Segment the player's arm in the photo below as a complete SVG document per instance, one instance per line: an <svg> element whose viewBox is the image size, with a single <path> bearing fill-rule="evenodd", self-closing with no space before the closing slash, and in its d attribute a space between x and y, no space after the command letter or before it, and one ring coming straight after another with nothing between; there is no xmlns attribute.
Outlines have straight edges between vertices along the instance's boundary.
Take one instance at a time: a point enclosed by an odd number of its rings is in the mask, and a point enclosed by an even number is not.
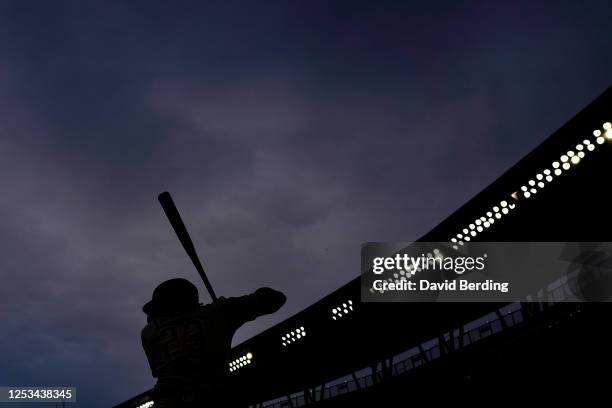
<svg viewBox="0 0 612 408"><path fill-rule="evenodd" d="M256 290L252 295L254 298L253 302L257 312L258 316L268 314L274 313L280 309L284 305L286 301L286 296L281 292L267 287L263 287Z"/></svg>
<svg viewBox="0 0 612 408"><path fill-rule="evenodd" d="M253 293L245 296L226 299L230 312L237 327L260 316L274 313L281 308L286 301L286 297L282 292L266 287L264 287L257 290Z"/></svg>

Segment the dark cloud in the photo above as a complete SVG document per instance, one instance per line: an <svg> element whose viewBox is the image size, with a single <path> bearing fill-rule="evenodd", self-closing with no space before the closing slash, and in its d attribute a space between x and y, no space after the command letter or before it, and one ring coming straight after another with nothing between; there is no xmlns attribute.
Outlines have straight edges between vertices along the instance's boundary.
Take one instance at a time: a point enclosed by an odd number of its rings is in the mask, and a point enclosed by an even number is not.
<svg viewBox="0 0 612 408"><path fill-rule="evenodd" d="M266 4L226 2L96 4L43 2L36 7L19 1L0 5L0 241L2 245L0 299L0 383L19 385L50 384L79 386L79 407L106 407L149 387L153 383L138 340L143 318L140 308L159 281L176 276L198 280L154 198L163 189L172 190L219 294L239 295L266 284L286 291L290 300L282 312L244 327L235 340L242 340L300 310L358 274L359 244L366 240L414 240L488 184L610 84L609 4L510 2L506 4L397 5L378 2L318 2Z"/></svg>

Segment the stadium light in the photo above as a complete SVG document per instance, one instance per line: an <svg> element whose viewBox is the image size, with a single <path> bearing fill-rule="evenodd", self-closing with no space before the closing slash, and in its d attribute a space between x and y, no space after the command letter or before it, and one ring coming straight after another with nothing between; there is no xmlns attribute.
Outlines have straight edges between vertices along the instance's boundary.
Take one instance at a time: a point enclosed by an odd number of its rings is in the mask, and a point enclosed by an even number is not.
<svg viewBox="0 0 612 408"><path fill-rule="evenodd" d="M347 301L336 307L332 308L332 316L333 320L337 320L347 315L353 311L353 304L352 300L347 300Z"/></svg>
<svg viewBox="0 0 612 408"><path fill-rule="evenodd" d="M534 179L530 179L516 191L510 195L512 200L510 204L505 200L493 206L490 210L486 212L486 217L480 217L468 225L469 229L463 228L463 234L458 234L449 239L451 243L461 245L465 244L461 240L469 241L483 231L482 225L486 228L491 227L495 220L500 220L503 215L507 215L516 205L520 200L519 196L525 199L529 199L535 196L539 190L537 189L543 189L546 185L543 180L549 183L553 181L554 177L562 175L564 171L569 171L574 166L578 165L586 156L586 152L593 152L596 148L595 143L600 145L607 140L612 140L612 122L606 122L602 125L604 132L599 128L593 131L595 142L588 139L583 140L581 144L577 144L575 150L570 150L560 156L559 159L552 162L552 170L547 168L536 174ZM453 244L453 249L457 250L458 246ZM467 235L469 230L471 237Z"/></svg>
<svg viewBox="0 0 612 408"><path fill-rule="evenodd" d="M137 408L149 408L153 406L154 405L154 401L149 401L136 407Z"/></svg>
<svg viewBox="0 0 612 408"><path fill-rule="evenodd" d="M252 363L253 355L251 352L247 352L247 353L235 359L229 363L229 370L230 372L234 372Z"/></svg>
<svg viewBox="0 0 612 408"><path fill-rule="evenodd" d="M302 325L301 327L291 331L281 337L281 342L284 347L286 347L292 343L293 343L305 337L306 333L305 329Z"/></svg>

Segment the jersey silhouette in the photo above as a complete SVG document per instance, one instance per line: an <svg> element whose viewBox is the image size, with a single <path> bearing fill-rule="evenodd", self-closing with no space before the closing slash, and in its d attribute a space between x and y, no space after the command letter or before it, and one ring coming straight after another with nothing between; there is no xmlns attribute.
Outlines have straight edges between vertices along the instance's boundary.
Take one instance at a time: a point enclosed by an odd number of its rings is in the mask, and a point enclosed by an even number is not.
<svg viewBox="0 0 612 408"><path fill-rule="evenodd" d="M186 279L172 279L161 284L155 289L152 300L142 308L146 312L148 324L142 329L142 342L153 376L158 379L152 394L156 408L209 407L221 406L230 407L237 403L235 396L228 388L227 380L229 356L232 338L236 330L245 323L253 320L259 316L276 312L285 302L286 298L282 293L269 288L261 288L249 295L238 297L225 298L221 297L215 302L205 305L199 304L197 288Z"/></svg>

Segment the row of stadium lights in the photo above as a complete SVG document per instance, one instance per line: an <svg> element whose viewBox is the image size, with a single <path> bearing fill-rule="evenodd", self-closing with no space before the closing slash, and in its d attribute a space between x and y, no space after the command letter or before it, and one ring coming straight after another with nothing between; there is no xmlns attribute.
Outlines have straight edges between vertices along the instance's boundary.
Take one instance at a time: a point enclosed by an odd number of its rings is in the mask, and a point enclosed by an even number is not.
<svg viewBox="0 0 612 408"><path fill-rule="evenodd" d="M305 329L302 325L301 327L291 331L281 337L281 344L286 347L295 342L303 338L307 335ZM333 320L338 320L338 319L346 316L350 313L354 311L353 305L353 301L350 299L338 306L331 309L331 315Z"/></svg>
<svg viewBox="0 0 612 408"><path fill-rule="evenodd" d="M281 343L284 348L295 342L304 338L307 334L305 328L302 326L281 336ZM336 320L347 315L354 310L353 305L353 301L349 299L340 306L332 308L332 316L333 320ZM229 363L229 371L233 372L252 363L253 354L249 352L244 355L234 360Z"/></svg>
<svg viewBox="0 0 612 408"><path fill-rule="evenodd" d="M301 327L291 331L281 337L281 343L284 348L295 342L302 339L306 336L306 330L302 325ZM353 305L353 301L349 299L341 305L337 307L332 308L331 311L332 319L337 320L345 316L354 311Z"/></svg>
<svg viewBox="0 0 612 408"><path fill-rule="evenodd" d="M340 306L333 308L332 309L332 320L336 320L343 317L347 315L354 310L353 308L353 304L352 300L348 300L348 301L344 303Z"/></svg>
<svg viewBox="0 0 612 408"><path fill-rule="evenodd" d="M153 406L154 405L154 401L149 401L147 402L142 404L136 407L137 408L149 408Z"/></svg>
<svg viewBox="0 0 612 408"><path fill-rule="evenodd" d="M507 202L506 200L502 200L498 205L493 206L490 210L486 212L485 216L480 217L470 224L454 237L449 240L453 243L463 246L464 242L468 242L478 234L489 228L498 220L515 208L516 204ZM457 250L458 246L453 244L453 249Z"/></svg>
<svg viewBox="0 0 612 408"><path fill-rule="evenodd" d="M594 142L586 139L580 144L576 145L576 152L570 151L560 156L559 160L552 163L552 169L545 169L540 173L536 174L535 178L528 181L527 185L522 185L520 191L524 199L528 199L538 192L537 188L541 189L545 187L545 182L549 183L553 181L554 177L562 175L564 171L570 170L572 165L577 165L585 157L587 152L592 152L596 149L596 145L600 145L604 144L606 140L612 141L612 122L607 122L603 124L603 133L601 129L593 130ZM515 201L519 200L519 190L511 194L512 201L510 202L503 200L498 204L494 206L482 216L471 223L449 240L453 243L453 249L458 250L459 247L470 241L480 233L491 227L498 220L511 212L516 206ZM387 281L397 283L411 277L422 269L419 268L415 270L400 271L401 278L397 273L393 275L395 279L389 277ZM427 254L428 258L436 258L441 255L437 253L433 255ZM371 293L376 290L370 288Z"/></svg>
<svg viewBox="0 0 612 408"><path fill-rule="evenodd" d="M303 326L301 327L291 331L283 336L281 338L282 345L285 347L301 339L306 336L306 332Z"/></svg>
<svg viewBox="0 0 612 408"><path fill-rule="evenodd" d="M587 139L576 145L575 151L571 150L560 156L559 160L552 162L552 169L548 168L539 173L525 185L521 186L520 191L514 192L511 196L514 202L519 200L519 194L522 194L523 198L528 199L534 195L548 183L553 181L554 176L561 176L563 172L571 169L572 165L578 165L581 160L585 158L587 152L592 152L596 149L596 145L600 145L604 144L606 140L612 141L612 123L607 122L603 124L603 130L597 129L592 133L595 138L594 142ZM503 200L500 204L495 206L483 216L475 220L455 236L451 238L451 242L455 244L462 245L475 237L479 233L490 227L497 220L501 219L503 215L507 215L517 205ZM457 250L458 246L453 244L453 249Z"/></svg>
<svg viewBox="0 0 612 408"><path fill-rule="evenodd" d="M251 364L253 357L252 353L248 352L246 354L237 358L229 363L229 372L233 372L237 370L250 364Z"/></svg>

